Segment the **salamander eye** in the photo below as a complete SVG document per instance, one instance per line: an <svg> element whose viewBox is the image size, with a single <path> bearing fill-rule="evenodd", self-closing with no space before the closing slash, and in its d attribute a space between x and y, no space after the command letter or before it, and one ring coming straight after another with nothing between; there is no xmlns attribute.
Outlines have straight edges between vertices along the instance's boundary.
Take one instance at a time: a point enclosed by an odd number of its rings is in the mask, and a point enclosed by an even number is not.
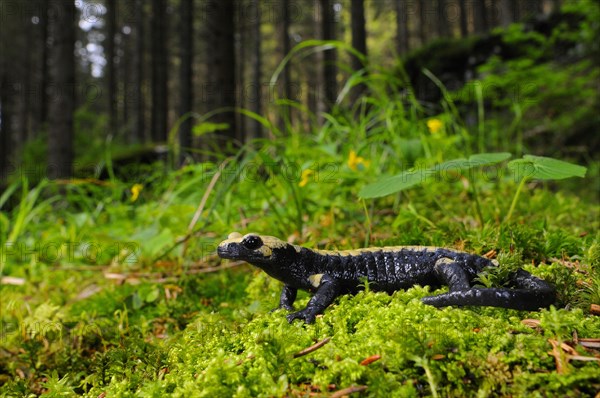
<svg viewBox="0 0 600 398"><path fill-rule="evenodd" d="M254 235L250 235L243 239L241 243L244 247L250 250L254 250L257 249L263 245L262 239L258 236Z"/></svg>

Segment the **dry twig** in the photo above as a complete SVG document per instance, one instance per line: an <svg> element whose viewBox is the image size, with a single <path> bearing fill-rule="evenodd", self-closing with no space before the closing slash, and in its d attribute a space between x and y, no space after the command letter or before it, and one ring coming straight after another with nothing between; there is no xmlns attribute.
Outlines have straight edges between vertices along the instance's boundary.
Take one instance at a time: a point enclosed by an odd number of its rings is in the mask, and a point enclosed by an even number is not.
<svg viewBox="0 0 600 398"><path fill-rule="evenodd" d="M332 398L340 398L346 395L348 395L357 392L361 392L367 390L368 387L366 385L363 385L359 386L353 386L342 389L335 392L329 397Z"/></svg>
<svg viewBox="0 0 600 398"><path fill-rule="evenodd" d="M299 352L294 354L294 358L297 358L308 354L320 348L329 342L331 338L327 337L311 346L304 349Z"/></svg>

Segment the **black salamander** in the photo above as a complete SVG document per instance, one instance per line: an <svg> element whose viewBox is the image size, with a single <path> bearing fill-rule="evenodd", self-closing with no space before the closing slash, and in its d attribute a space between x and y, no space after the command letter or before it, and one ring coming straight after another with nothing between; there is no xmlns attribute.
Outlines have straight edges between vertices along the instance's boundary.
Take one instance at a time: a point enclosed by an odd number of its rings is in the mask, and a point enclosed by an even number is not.
<svg viewBox="0 0 600 398"><path fill-rule="evenodd" d="M242 235L235 232L218 245L218 255L223 259L242 260L262 269L270 276L284 283L278 307L292 311L298 288L314 293L305 309L287 315L288 322L301 318L307 323L314 322L316 315L322 313L339 295L358 292L367 280L371 290L391 293L400 289L407 289L415 285L429 286L436 288L445 285L449 287L448 293L424 297L421 302L437 307L456 305L461 306L488 306L526 310L536 310L549 306L555 302L556 293L553 286L521 269L510 276L510 288L477 288L470 286L483 267L497 265L495 261L480 256L445 248L421 246L375 247L354 250L332 251L310 249L285 242L274 237L255 234Z"/></svg>

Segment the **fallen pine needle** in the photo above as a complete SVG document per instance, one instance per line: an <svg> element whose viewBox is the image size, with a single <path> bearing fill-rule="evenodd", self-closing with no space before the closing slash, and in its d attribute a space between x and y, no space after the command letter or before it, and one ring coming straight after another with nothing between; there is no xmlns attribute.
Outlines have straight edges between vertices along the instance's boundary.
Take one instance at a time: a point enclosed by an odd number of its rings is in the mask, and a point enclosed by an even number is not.
<svg viewBox="0 0 600 398"><path fill-rule="evenodd" d="M373 355L366 358L360 362L360 365L365 366L370 364L380 359L381 359L381 355L375 354L377 355Z"/></svg>

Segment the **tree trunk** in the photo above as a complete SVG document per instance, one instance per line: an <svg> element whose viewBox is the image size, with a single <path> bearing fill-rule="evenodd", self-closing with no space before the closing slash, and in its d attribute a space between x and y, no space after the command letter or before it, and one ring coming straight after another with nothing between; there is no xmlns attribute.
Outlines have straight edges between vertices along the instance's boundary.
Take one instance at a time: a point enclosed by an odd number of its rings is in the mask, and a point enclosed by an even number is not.
<svg viewBox="0 0 600 398"><path fill-rule="evenodd" d="M537 0L536 5L537 3L537 10L540 15L544 15L545 13L545 0Z"/></svg>
<svg viewBox="0 0 600 398"><path fill-rule="evenodd" d="M39 52L37 60L37 70L35 74L36 78L36 87L35 91L37 95L34 104L32 123L32 132L34 137L43 129L47 119L47 99L48 65L48 44L47 1L42 0L38 0L36 5L38 13L39 23L37 27L38 32L36 37L37 45Z"/></svg>
<svg viewBox="0 0 600 398"><path fill-rule="evenodd" d="M261 95L261 71L262 67L261 44L261 13L259 0L252 0L251 4L256 11L253 29L254 49L252 71L252 84L251 82L252 92L250 98L250 110L255 113L260 115L262 110ZM248 136L249 139L261 137L262 135L262 126L259 121L252 119L251 126Z"/></svg>
<svg viewBox="0 0 600 398"><path fill-rule="evenodd" d="M121 104L121 111L118 125L125 142L131 142L131 124L130 120L131 102L130 94L131 76L131 57L134 52L132 46L130 32L123 31L121 35L122 39L120 45L122 49L121 51L117 50L117 53L121 55L119 58L118 79L121 83L120 91L121 93L121 99L117 102Z"/></svg>
<svg viewBox="0 0 600 398"><path fill-rule="evenodd" d="M105 40L106 56L106 69L107 97L108 121L109 130L108 135L115 137L118 132L117 93L116 65L115 60L115 49L116 23L117 5L115 0L106 0L106 36Z"/></svg>
<svg viewBox="0 0 600 398"><path fill-rule="evenodd" d="M499 25L498 6L499 1L497 0L489 0L489 6L487 9L486 16L488 24L488 28L491 30Z"/></svg>
<svg viewBox="0 0 600 398"><path fill-rule="evenodd" d="M511 0L497 0L496 3L498 11L498 18L500 26L506 27L512 23L514 14L511 5Z"/></svg>
<svg viewBox="0 0 600 398"><path fill-rule="evenodd" d="M437 0L438 4L437 5L437 30L439 38L446 38L450 36L450 25L449 16L447 10L447 5L446 0Z"/></svg>
<svg viewBox="0 0 600 398"><path fill-rule="evenodd" d="M13 134L14 132L13 120L16 112L16 99L20 96L16 88L16 74L14 69L19 69L13 64L16 57L14 53L14 43L13 38L17 36L17 30L21 21L17 18L4 18L0 24L0 136L0 192L4 189L7 184L7 180L10 176L11 163L16 159L13 158L14 150Z"/></svg>
<svg viewBox="0 0 600 398"><path fill-rule="evenodd" d="M319 52L314 55L310 60L314 62L306 62L303 64L306 68L308 91L307 99L308 107L313 114L317 116L317 124L323 121L322 115L320 113L321 109L322 79L322 66L323 54ZM320 39L322 36L322 28L320 18L320 5L318 0L313 0L311 12L315 17L310 19L312 26L311 32L312 31L315 38Z"/></svg>
<svg viewBox="0 0 600 398"><path fill-rule="evenodd" d="M182 163L189 150L192 146L192 120L189 114L193 108L193 38L194 34L193 27L193 12L194 14L193 0L180 0L181 23L180 30L180 63L180 102L179 117L187 117L180 126L179 133L180 157L180 163Z"/></svg>
<svg viewBox="0 0 600 398"><path fill-rule="evenodd" d="M561 0L552 0L552 12L556 12L560 11L561 5Z"/></svg>
<svg viewBox="0 0 600 398"><path fill-rule="evenodd" d="M146 141L145 132L145 119L144 115L145 107L145 96L143 95L144 77L143 73L144 57L144 18L143 0L135 0L135 47L133 59L133 83L134 88L133 99L135 106L134 114L133 137L132 141L136 143L142 143Z"/></svg>
<svg viewBox="0 0 600 398"><path fill-rule="evenodd" d="M428 21L426 16L427 12L427 2L431 0L418 0L419 8L419 27L421 46L423 46L427 43L428 39L428 31L427 27Z"/></svg>
<svg viewBox="0 0 600 398"><path fill-rule="evenodd" d="M228 140L236 140L236 122L233 110L236 105L236 98L235 93L236 85L235 68L236 62L234 40L235 25L234 20L234 0L207 0L205 4L207 15L206 26L208 39L207 43L209 56L208 63L208 76L212 79L204 84L204 99L208 111L231 107L232 111L221 112L211 118L211 122L228 125L225 130L221 131L221 135Z"/></svg>
<svg viewBox="0 0 600 398"><path fill-rule="evenodd" d="M395 4L396 6L396 50L399 55L404 55L408 52L409 48L409 41L408 18L408 7L407 0L396 0Z"/></svg>
<svg viewBox="0 0 600 398"><path fill-rule="evenodd" d="M153 0L152 7L152 42L151 46L152 56L152 111L151 115L152 119L151 123L152 135L154 142L166 142L167 138L168 110L168 76L167 72L168 62L168 55L166 46L167 24L167 17L166 0Z"/></svg>
<svg viewBox="0 0 600 398"><path fill-rule="evenodd" d="M366 57L367 55L366 33L365 24L365 17L364 0L352 0L351 5L351 21L352 43L352 47ZM353 88L351 99L353 103L360 98L363 94L366 88L363 84L361 84ZM353 56L351 58L351 63L352 69L356 72L364 68L363 62L357 57Z"/></svg>
<svg viewBox="0 0 600 398"><path fill-rule="evenodd" d="M544 5L542 0L530 0L524 3L522 2L520 7L524 7L525 14L525 18L534 18L539 15L541 15L544 11Z"/></svg>
<svg viewBox="0 0 600 398"><path fill-rule="evenodd" d="M522 0L508 0L511 2L512 16L513 21L520 21L522 17L520 6Z"/></svg>
<svg viewBox="0 0 600 398"><path fill-rule="evenodd" d="M467 4L466 0L460 0L459 2L460 14L460 27L461 37L465 37L468 36L469 32L468 23L469 9L467 8Z"/></svg>
<svg viewBox="0 0 600 398"><path fill-rule="evenodd" d="M353 48L365 56L367 55L366 33L365 26L365 19L364 0L352 0L351 5L351 21L352 43ZM353 70L357 71L363 68L364 66L360 59L356 57L352 57L351 61Z"/></svg>
<svg viewBox="0 0 600 398"><path fill-rule="evenodd" d="M486 11L485 2L482 0L480 1L475 1L472 3L473 7L473 15L474 27L475 33L479 34L483 34L488 31L488 27Z"/></svg>
<svg viewBox="0 0 600 398"><path fill-rule="evenodd" d="M248 29L247 21L236 26L234 33L234 43L235 57L237 61L235 65L236 89L239 89L239 96L236 95L236 107L247 109L247 99L245 94L247 89L245 71L248 61L246 57L247 49ZM246 120L245 116L238 112L234 112L236 127L235 136L241 143L246 142L247 135ZM241 17L245 11L236 7L236 13L235 18ZM244 0L238 0L238 4L246 5Z"/></svg>
<svg viewBox="0 0 600 398"><path fill-rule="evenodd" d="M25 73L21 78L22 95L20 100L19 121L19 133L17 136L16 148L20 152L27 140L31 138L31 127L29 122L31 111L31 93L33 86L31 76L34 76L34 69L32 66L32 59L34 51L25 51L22 55L22 63L19 68ZM26 41L26 43L34 43L32 26L28 25L22 25L23 30L22 34ZM28 15L28 19L31 20L32 15Z"/></svg>
<svg viewBox="0 0 600 398"><path fill-rule="evenodd" d="M6 69L2 62L0 62L0 119L2 122L0 125L0 188L4 188L6 186L9 175L12 158L11 148L13 147L12 142L11 116L9 92L9 80L10 80L6 74Z"/></svg>
<svg viewBox="0 0 600 398"><path fill-rule="evenodd" d="M73 167L73 116L75 108L75 70L74 47L76 38L75 29L75 7L73 1L59 0L55 6L48 8L57 11L50 19L51 30L50 37L52 44L50 66L50 74L55 90L55 95L50 102L49 117L48 146L48 165L49 177L58 178L67 178L71 176Z"/></svg>
<svg viewBox="0 0 600 398"><path fill-rule="evenodd" d="M320 86L323 90L323 96L319 95L320 103L319 107L320 113L327 112L336 101L337 93L336 68L335 66L336 58L336 53L332 50L326 50L322 52L322 63L321 82ZM322 40L335 40L335 21L332 0L319 0L321 21L320 26Z"/></svg>
<svg viewBox="0 0 600 398"><path fill-rule="evenodd" d="M281 58L284 59L284 57L288 55L291 49L290 43L289 32L290 25L289 4L289 0L280 0L281 10L280 36L281 50ZM281 80L283 95L283 99L291 99L291 64L289 61L282 71ZM283 130L285 128L286 122L291 124L291 107L284 105L279 109L280 121L279 128Z"/></svg>
<svg viewBox="0 0 600 398"><path fill-rule="evenodd" d="M280 39L282 44L282 52L283 57L287 56L291 50L289 34L290 22L289 7L288 0L281 0L282 10L282 14L281 35ZM283 71L284 95L285 99L290 99L291 95L291 79L290 75L291 65L287 64Z"/></svg>

